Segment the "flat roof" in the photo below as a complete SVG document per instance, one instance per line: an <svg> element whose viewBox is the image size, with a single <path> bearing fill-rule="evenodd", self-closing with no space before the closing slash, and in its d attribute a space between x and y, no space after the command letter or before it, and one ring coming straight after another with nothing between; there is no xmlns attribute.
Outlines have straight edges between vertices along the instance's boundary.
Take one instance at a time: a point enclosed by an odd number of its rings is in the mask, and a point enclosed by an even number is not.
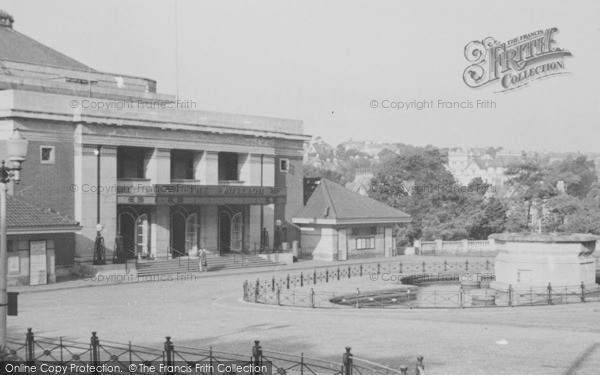
<svg viewBox="0 0 600 375"><path fill-rule="evenodd" d="M303 121L270 117L216 112L185 108L186 103L174 104L169 107L162 101L154 102L150 99L146 101L121 101L100 99L18 90L0 90L0 117L18 117L70 122L143 127L158 127L162 129L202 131L209 132L247 135L260 137L277 138L305 141L311 138L303 133Z"/></svg>

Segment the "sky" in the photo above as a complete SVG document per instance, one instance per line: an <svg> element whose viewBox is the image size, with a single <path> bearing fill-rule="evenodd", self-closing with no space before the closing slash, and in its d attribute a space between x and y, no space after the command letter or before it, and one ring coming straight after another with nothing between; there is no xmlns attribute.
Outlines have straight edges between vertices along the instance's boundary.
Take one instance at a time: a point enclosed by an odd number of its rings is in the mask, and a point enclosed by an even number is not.
<svg viewBox="0 0 600 375"><path fill-rule="evenodd" d="M113 0L94 1L1 0L0 7L15 17L15 29L100 71L148 77L158 81L158 91L195 102L198 109L303 120L306 134L319 136L334 145L350 139L452 147L499 146L513 150L528 150L600 152L600 1L589 0L573 2L549 0L461 1L351 1L283 1ZM565 59L565 74L539 80L521 89L501 93L498 82L474 90L463 83L463 72L470 64L463 53L468 42L491 37L502 42L539 30L558 27L554 38L557 46L571 52L573 56ZM438 108L440 102L470 102L475 107L478 100L495 102L495 108ZM388 108L395 102L433 101L434 105L421 110Z"/></svg>

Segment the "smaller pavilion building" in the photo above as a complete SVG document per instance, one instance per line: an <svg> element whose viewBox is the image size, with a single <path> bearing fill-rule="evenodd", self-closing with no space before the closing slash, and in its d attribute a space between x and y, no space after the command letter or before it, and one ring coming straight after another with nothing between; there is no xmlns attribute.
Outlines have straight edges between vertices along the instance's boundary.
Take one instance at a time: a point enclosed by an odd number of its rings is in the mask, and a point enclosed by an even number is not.
<svg viewBox="0 0 600 375"><path fill-rule="evenodd" d="M8 285L36 285L56 282L57 275L69 272L71 262L73 257L75 241L75 233L82 228L78 222L70 218L49 210L44 210L22 201L10 195L7 195L7 238L8 260Z"/></svg>
<svg viewBox="0 0 600 375"><path fill-rule="evenodd" d="M395 226L411 222L410 215L386 205L373 199L352 191L340 185L325 179L305 179L304 188L304 197L305 205L292 217L292 223L301 228L300 257L331 261L367 258L372 257L387 257L395 255L396 243L394 233Z"/></svg>

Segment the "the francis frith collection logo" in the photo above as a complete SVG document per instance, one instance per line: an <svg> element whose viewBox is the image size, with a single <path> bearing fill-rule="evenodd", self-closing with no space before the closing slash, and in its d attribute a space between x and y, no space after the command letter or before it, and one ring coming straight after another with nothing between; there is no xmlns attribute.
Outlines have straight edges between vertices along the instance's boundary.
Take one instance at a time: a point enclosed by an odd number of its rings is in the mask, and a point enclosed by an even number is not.
<svg viewBox="0 0 600 375"><path fill-rule="evenodd" d="M564 58L573 55L568 51L557 47L554 37L558 32L558 28L550 28L543 30L538 30L507 41L502 44L490 36L480 41L473 41L466 45L464 52L466 59L473 64L466 68L463 74L463 79L466 85L473 88L478 88L496 82L501 86L500 92L512 90L528 85L538 79L568 73L565 69Z"/></svg>

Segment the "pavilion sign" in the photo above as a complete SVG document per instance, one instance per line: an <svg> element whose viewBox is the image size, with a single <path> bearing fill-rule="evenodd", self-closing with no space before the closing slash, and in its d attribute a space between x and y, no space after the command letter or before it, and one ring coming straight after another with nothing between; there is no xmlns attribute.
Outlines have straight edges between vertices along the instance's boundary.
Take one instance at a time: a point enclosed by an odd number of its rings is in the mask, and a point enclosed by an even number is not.
<svg viewBox="0 0 600 375"><path fill-rule="evenodd" d="M279 187L241 186L203 185L181 184L156 184L146 187L146 190L138 191L133 194L122 191L117 198L118 203L159 205L164 204L168 205L175 204L243 204L247 205L282 204L286 202L286 189Z"/></svg>

